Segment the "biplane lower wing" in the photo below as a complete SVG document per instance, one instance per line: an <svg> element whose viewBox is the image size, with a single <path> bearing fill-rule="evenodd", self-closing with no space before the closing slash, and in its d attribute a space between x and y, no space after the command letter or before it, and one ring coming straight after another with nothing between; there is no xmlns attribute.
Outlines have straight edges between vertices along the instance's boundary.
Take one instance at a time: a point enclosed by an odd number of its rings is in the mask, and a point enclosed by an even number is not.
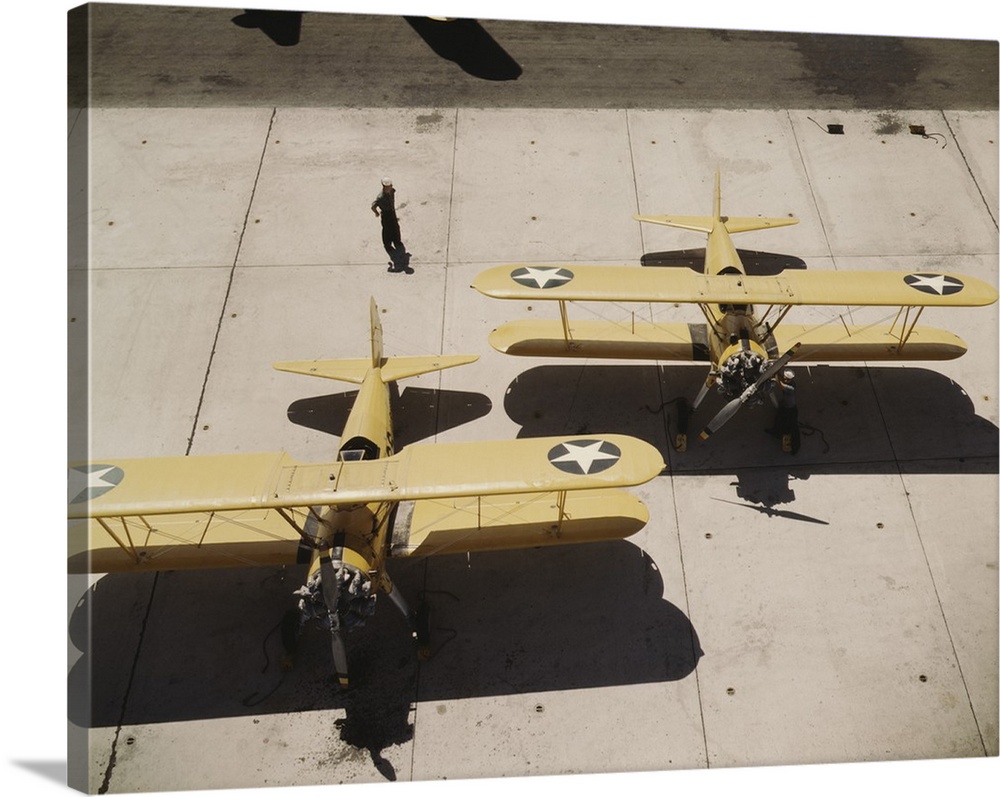
<svg viewBox="0 0 1000 797"><path fill-rule="evenodd" d="M569 357L709 362L708 332L705 324L629 322L615 323L608 320L569 320L565 327L560 321L544 320L528 320L505 323L492 332L489 337L490 344L501 353L518 356Z"/></svg>
<svg viewBox="0 0 1000 797"><path fill-rule="evenodd" d="M963 340L953 333L935 328L915 326L902 338L900 327L882 326L847 326L835 323L811 327L784 323L773 332L778 351L789 351L798 344L793 361L803 362L906 361L936 361L954 359L963 355L968 350Z"/></svg>
<svg viewBox="0 0 1000 797"><path fill-rule="evenodd" d="M489 551L599 541L625 538L640 530L648 520L648 510L640 500L627 491L609 488L569 493L532 493L497 496L481 496L408 502L400 506L393 535L392 555L397 556L422 556Z"/></svg>
<svg viewBox="0 0 1000 797"><path fill-rule="evenodd" d="M538 493L559 493L640 484L657 476L665 466L658 450L643 441L620 434L572 438L534 438L518 440L412 445L390 458L332 463L299 463L283 453L115 460L70 467L70 546L72 567L100 573L117 546L121 569L145 565L162 569L298 561L306 553L297 546L308 536L307 524L316 517L309 507L347 507L371 503Z"/></svg>
<svg viewBox="0 0 1000 797"><path fill-rule="evenodd" d="M997 289L975 277L941 272L789 270L773 276L733 274L704 274L688 269L590 265L524 265L496 266L477 275L471 286L485 295L501 299L581 301L668 302L715 304L886 306L985 306L997 301Z"/></svg>
<svg viewBox="0 0 1000 797"><path fill-rule="evenodd" d="M558 320L530 320L509 322L498 327L489 337L490 344L500 352L516 356L598 358L676 362L709 362L708 329L704 324L621 322L589 320L568 321L565 326ZM834 321L822 325L808 326L783 323L773 331L776 351L788 351L800 343L793 360L803 362L873 361L929 361L954 359L965 353L966 345L960 337L948 331L920 326L905 329L901 326L865 326L847 325Z"/></svg>
<svg viewBox="0 0 1000 797"><path fill-rule="evenodd" d="M247 566L290 565L309 562L312 551L286 518L291 517L304 524L309 522L307 512L288 512L284 518L276 509L253 509L240 512L204 513L184 513L152 516L133 515L96 519L70 520L68 569L70 573L103 573L158 570L179 570Z"/></svg>

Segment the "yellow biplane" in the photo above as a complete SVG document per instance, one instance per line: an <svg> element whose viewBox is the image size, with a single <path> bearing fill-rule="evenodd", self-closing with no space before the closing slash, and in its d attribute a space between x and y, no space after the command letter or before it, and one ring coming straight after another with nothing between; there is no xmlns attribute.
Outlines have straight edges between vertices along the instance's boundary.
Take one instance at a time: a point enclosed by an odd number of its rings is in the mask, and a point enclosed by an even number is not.
<svg viewBox="0 0 1000 797"><path fill-rule="evenodd" d="M941 272L835 271L785 271L773 276L749 275L730 237L733 233L774 228L798 223L795 218L733 217L722 215L720 179L716 172L712 216L635 216L635 220L704 233L707 237L703 271L625 266L526 264L495 267L479 274L471 285L486 296L504 299L558 301L560 320L519 320L502 325L490 334L491 345L504 354L532 356L635 359L710 363L708 376L693 404L682 409L682 426L714 385L728 401L700 433L705 440L745 405L772 393L790 362L941 360L956 358L967 350L963 340L950 332L916 325L925 306L965 307L990 305L997 300L997 289L977 278ZM644 322L639 321L569 320L566 303L578 301L694 303L706 319L704 324ZM849 325L841 317L837 323L798 325L783 321L795 305L887 306L900 308L891 324ZM674 444L679 451L686 449L686 435L682 430ZM754 306L766 307L760 315Z"/></svg>
<svg viewBox="0 0 1000 797"><path fill-rule="evenodd" d="M478 356L384 357L378 309L371 300L371 358L276 363L279 370L360 384L333 463L301 463L282 453L128 459L106 458L69 467L69 572L86 573L309 564L307 581L297 592L302 621L316 617L331 629L334 668L341 686L349 682L344 631L361 624L373 612L378 592L386 593L407 617L418 643L426 645L426 624L408 607L386 573L387 558L519 548L623 538L642 528L649 518L645 505L621 487L643 483L663 472L662 454L644 441L620 435L410 445L394 454L389 387L393 381L473 362Z"/></svg>

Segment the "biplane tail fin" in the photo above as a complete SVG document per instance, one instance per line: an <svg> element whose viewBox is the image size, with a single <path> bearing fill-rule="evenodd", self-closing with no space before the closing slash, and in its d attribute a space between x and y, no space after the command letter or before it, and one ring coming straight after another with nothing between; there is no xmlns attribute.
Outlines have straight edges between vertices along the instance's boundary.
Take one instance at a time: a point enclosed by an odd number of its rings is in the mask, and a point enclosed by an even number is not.
<svg viewBox="0 0 1000 797"><path fill-rule="evenodd" d="M362 384L370 372L378 370L382 383L388 383L477 361L479 355L436 355L401 357L385 357L383 351L383 332L376 303L372 298L370 306L371 357L366 358L294 361L274 363L273 367L278 370L357 384Z"/></svg>
<svg viewBox="0 0 1000 797"><path fill-rule="evenodd" d="M373 296L370 300L370 323L371 345L371 365L373 368L382 366L383 356L383 333L381 323L378 314L378 309Z"/></svg>
<svg viewBox="0 0 1000 797"><path fill-rule="evenodd" d="M713 198L713 215L709 216L647 215L636 215L632 217L638 221L706 233L712 232L717 223L722 223L729 234L792 225L798 223L798 219L790 217L731 217L722 215L721 206L721 174L717 171L715 175L715 184Z"/></svg>

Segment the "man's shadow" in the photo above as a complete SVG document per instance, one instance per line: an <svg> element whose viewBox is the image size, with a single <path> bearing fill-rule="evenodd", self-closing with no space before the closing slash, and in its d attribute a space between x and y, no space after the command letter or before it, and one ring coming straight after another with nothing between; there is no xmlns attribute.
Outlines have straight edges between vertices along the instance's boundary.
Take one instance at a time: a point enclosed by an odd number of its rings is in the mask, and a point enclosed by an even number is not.
<svg viewBox="0 0 1000 797"><path fill-rule="evenodd" d="M414 270L410 265L411 253L406 250L401 244L399 248L395 249L391 255L392 265L393 272L400 272L408 274L413 274Z"/></svg>

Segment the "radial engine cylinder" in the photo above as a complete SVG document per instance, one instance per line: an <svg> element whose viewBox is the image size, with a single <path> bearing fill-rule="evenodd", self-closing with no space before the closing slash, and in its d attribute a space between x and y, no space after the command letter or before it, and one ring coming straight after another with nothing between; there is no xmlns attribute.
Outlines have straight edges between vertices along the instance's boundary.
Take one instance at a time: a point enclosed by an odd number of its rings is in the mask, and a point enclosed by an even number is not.
<svg viewBox="0 0 1000 797"><path fill-rule="evenodd" d="M377 591L368 573L363 569L349 562L334 562L333 571L338 582L335 589L337 600L337 611L340 627L346 630L362 626L369 617L374 613L377 595ZM293 593L300 598L299 605L302 622L314 618L323 619L327 617L328 610L323 591L334 594L331 585L322 584L322 574L320 568L313 568L310 573L306 583Z"/></svg>
<svg viewBox="0 0 1000 797"><path fill-rule="evenodd" d="M762 347L754 341L741 341L727 348L720 358L717 379L718 390L729 399L739 396L759 378L768 364L768 356ZM760 397L766 394L766 389L759 392Z"/></svg>

